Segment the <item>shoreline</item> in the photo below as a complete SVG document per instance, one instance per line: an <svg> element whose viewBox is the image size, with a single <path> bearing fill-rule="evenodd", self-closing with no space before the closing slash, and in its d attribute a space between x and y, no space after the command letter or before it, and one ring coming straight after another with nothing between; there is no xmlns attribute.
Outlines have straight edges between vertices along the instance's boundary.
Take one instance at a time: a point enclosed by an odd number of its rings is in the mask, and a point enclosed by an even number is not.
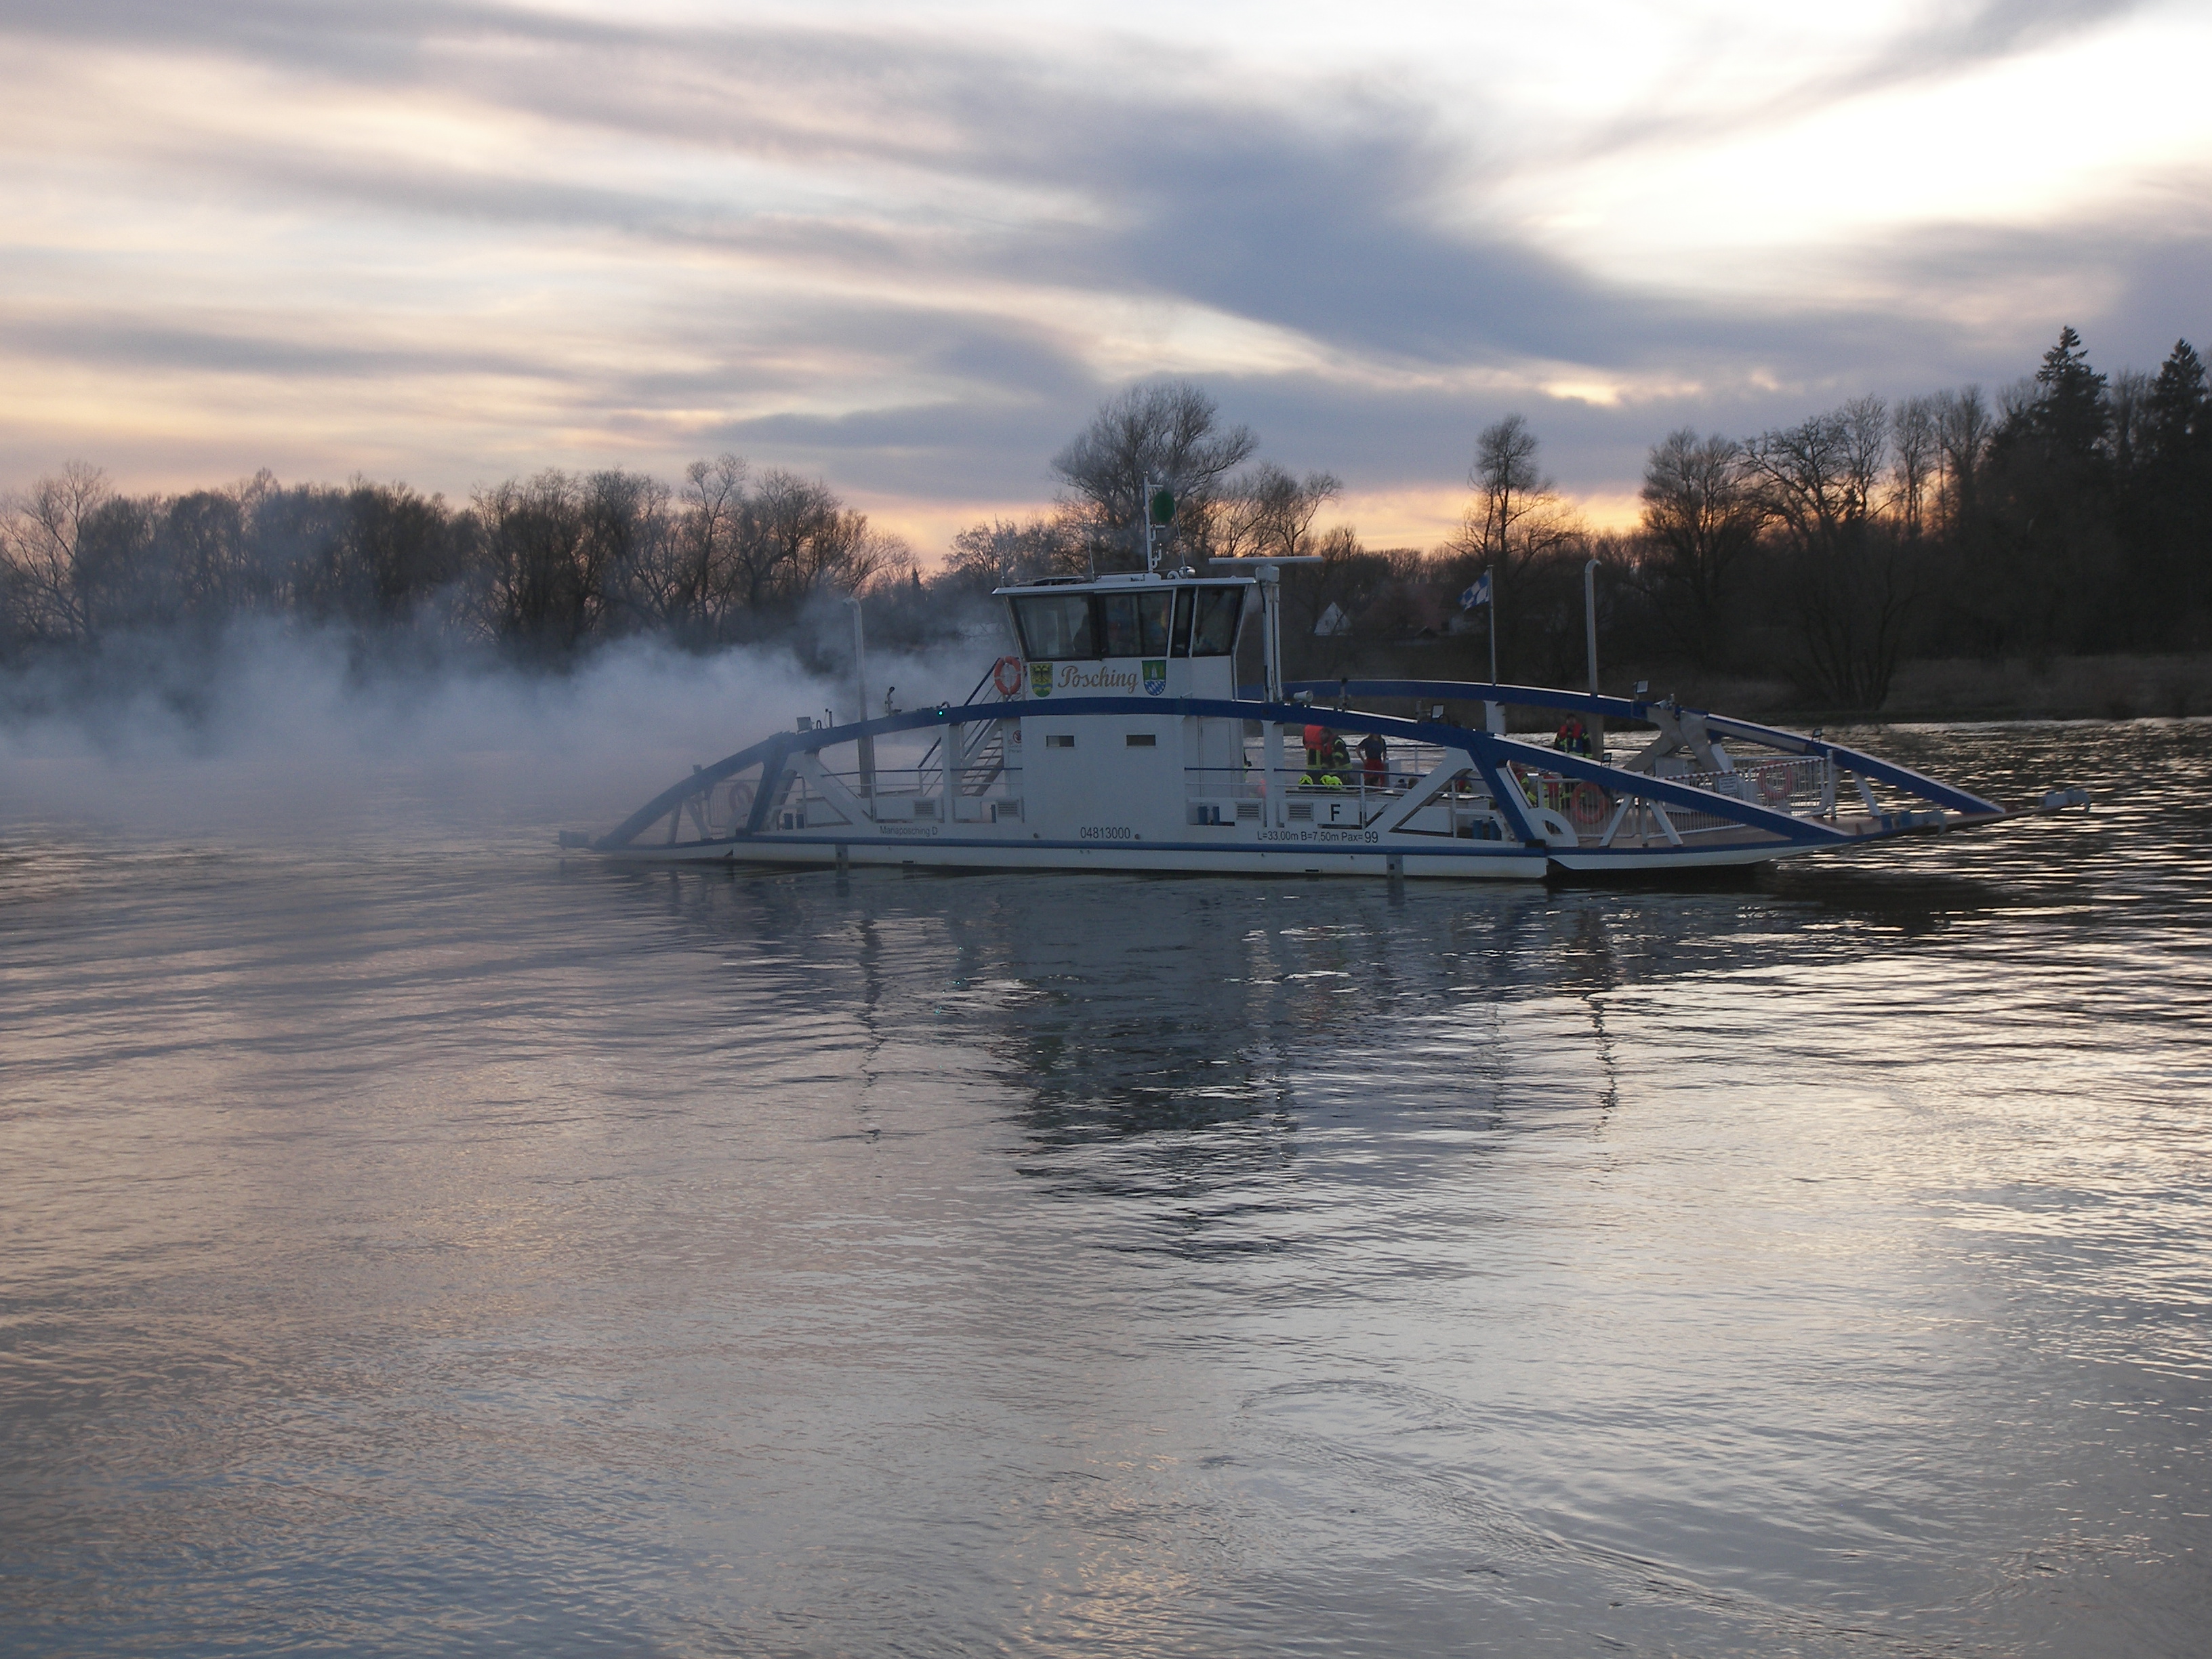
<svg viewBox="0 0 2212 1659"><path fill-rule="evenodd" d="M1900 663L1884 706L1875 710L1825 708L1811 702L1788 680L1756 676L1670 674L1663 668L1626 670L1601 677L1608 693L1625 696L1638 678L1649 680L1653 695L1673 695L1687 704L1803 730L1811 726L2121 720L2212 716L2212 653L2118 654L2079 657L1917 659Z"/></svg>

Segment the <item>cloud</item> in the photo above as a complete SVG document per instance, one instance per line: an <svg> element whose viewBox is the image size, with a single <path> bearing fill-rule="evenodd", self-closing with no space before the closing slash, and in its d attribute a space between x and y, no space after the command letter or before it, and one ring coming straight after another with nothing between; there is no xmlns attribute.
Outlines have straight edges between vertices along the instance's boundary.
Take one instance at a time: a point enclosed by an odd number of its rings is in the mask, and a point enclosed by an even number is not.
<svg viewBox="0 0 2212 1659"><path fill-rule="evenodd" d="M784 16L676 7L586 15L515 4L94 3L0 6L0 93L15 112L0 137L0 362L20 392L0 421L0 471L22 475L86 452L156 484L275 463L334 477L375 465L448 490L543 465L645 465L673 473L690 455L732 447L933 520L945 501L1042 500L1048 457L1107 391L1146 373L1195 373L1289 465L1331 467L1375 501L1456 488L1474 430L1510 407L1530 413L1565 483L1597 495L1632 489L1644 445L1674 424L1746 431L1842 396L2012 378L2063 319L2127 355L2204 328L2206 176L2176 144L2198 116L2097 125L2130 91L2081 88L2080 198L2069 215L1996 213L1990 171L2014 134L1975 131L1951 196L1933 122L1960 88L2002 112L2019 75L2055 76L2081 55L2194 41L2185 11L2098 3L1874 9L1852 23L1716 3L1669 15L1581 0L1548 14L1425 12L1400 26L1291 19L1246 35L1227 13L1167 27L1158 13L840 10ZM1884 150L1835 228L1814 192L1789 203L1727 184L1892 134L1915 126L1911 207L1883 207ZM1586 75L1527 72L1567 52ZM1494 55L1456 49L1489 29Z"/></svg>
<svg viewBox="0 0 2212 1659"><path fill-rule="evenodd" d="M1626 113L1596 128L1577 149L1582 157L1593 158L1645 149L1660 143L1709 142L1797 121L1837 105L1898 89L1954 80L1996 61L2054 46L2143 9L2140 0L1982 0L1982 3L1929 9L1902 29L1847 43L1840 61L1820 59L1796 65L1784 64L1753 97L1715 101L1697 95L1708 88L1694 80L1679 97Z"/></svg>

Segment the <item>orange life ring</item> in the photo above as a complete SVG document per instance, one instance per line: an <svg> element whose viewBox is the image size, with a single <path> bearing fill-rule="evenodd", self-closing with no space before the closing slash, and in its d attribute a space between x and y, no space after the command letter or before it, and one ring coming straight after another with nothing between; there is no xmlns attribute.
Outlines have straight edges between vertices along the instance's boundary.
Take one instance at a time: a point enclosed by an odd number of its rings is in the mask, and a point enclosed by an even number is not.
<svg viewBox="0 0 2212 1659"><path fill-rule="evenodd" d="M1021 690L1023 677L1022 659L1008 654L997 659L992 672L993 684L1002 697L1012 697Z"/></svg>
<svg viewBox="0 0 2212 1659"><path fill-rule="evenodd" d="M1575 822L1586 827L1595 825L1604 817L1608 803L1602 789L1593 782L1583 781L1575 784L1571 798L1571 812Z"/></svg>
<svg viewBox="0 0 2212 1659"><path fill-rule="evenodd" d="M1784 763L1771 765L1762 769L1757 775L1758 787L1763 799L1768 805L1778 805L1787 799L1791 792L1792 783L1788 765Z"/></svg>

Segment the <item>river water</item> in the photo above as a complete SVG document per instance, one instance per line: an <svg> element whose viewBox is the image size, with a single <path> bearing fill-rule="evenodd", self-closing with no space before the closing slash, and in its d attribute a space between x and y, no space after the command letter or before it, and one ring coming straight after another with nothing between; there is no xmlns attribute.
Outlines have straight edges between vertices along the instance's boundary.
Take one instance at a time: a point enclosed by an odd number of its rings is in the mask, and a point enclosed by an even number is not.
<svg viewBox="0 0 2212 1659"><path fill-rule="evenodd" d="M634 871L556 859L541 823L295 844L78 828L16 809L0 852L0 1649L12 1654L1339 1654L2150 1655L2198 1653L2212 1614L2212 725L2185 723L1899 730L1884 750L2002 798L2080 782L2097 810L1802 864L1734 884L1620 890L1290 881Z"/></svg>

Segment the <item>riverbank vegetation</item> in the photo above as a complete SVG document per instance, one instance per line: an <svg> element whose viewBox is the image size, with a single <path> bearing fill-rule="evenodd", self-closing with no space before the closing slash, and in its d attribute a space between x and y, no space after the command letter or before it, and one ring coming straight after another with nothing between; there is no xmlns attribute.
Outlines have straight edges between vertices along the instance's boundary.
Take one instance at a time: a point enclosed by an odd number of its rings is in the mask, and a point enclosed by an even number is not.
<svg viewBox="0 0 2212 1659"><path fill-rule="evenodd" d="M1993 393L1966 386L1889 404L1865 397L1757 434L1667 433L1650 447L1637 527L1603 534L1587 528L1541 469L1541 438L1522 415L1506 415L1478 434L1462 529L1437 549L1368 550L1350 525L1324 521L1342 485L1326 471L1296 475L1258 456L1258 440L1189 383L1146 384L1110 400L1053 460L1061 492L1051 510L963 530L933 571L818 481L726 456L694 464L678 484L619 469L507 480L456 503L395 483L282 484L265 473L236 486L168 495L119 493L95 467L76 463L9 498L0 520L0 661L112 673L158 657L170 673L250 618L297 620L342 634L358 653L471 647L551 671L615 640L647 635L694 651L775 640L829 669L845 635L825 623L838 597L863 595L872 639L917 647L988 627L989 589L1011 580L1136 567L1149 499L1164 485L1175 501L1154 538L1168 563L1267 554L1319 559L1285 576L1286 643L1295 675L1486 676L1489 623L1498 620L1500 678L1579 684L1584 675L1583 571L1594 561L1607 684L1649 677L1658 689L1760 685L1761 706L1873 713L1892 706L1905 664L1949 665L1913 675L1915 703L1944 683L1964 706L1975 664L2046 665L2057 659L2182 658L2212 652L2212 394L2197 351L2182 341L2155 373L2100 373L2068 328L2029 377ZM2195 678L2151 676L2145 713L2190 712ZM1461 603L1486 573L1495 608Z"/></svg>

